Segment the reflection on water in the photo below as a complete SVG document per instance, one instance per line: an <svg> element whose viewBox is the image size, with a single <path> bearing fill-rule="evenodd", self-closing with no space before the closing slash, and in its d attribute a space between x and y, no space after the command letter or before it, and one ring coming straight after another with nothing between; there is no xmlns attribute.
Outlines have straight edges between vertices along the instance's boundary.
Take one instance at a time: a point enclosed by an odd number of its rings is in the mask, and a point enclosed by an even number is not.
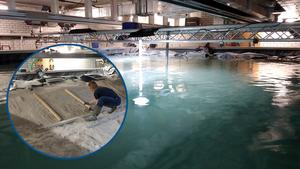
<svg viewBox="0 0 300 169"><path fill-rule="evenodd" d="M256 63L257 70L252 74L253 82L254 85L263 87L265 91L268 91L273 93L273 102L272 104L280 107L284 107L287 106L297 99L300 99L299 96L299 77L300 75L296 73L298 73L300 69L299 68L299 64L292 64L268 63Z"/></svg>
<svg viewBox="0 0 300 169"><path fill-rule="evenodd" d="M135 97L133 100L135 104L141 106L145 106L149 105L149 99L144 96L143 93L144 76L143 73L143 54L144 52L142 44L142 40L139 40L139 46L138 63L139 67L138 70L139 74L138 79L139 85L138 89L139 87L139 93L136 99Z"/></svg>
<svg viewBox="0 0 300 169"><path fill-rule="evenodd" d="M269 63L256 63L257 71L250 76L253 78L252 84L256 86L260 86L266 91L272 93L272 105L277 106L281 109L273 112L273 117L272 121L268 125L266 131L258 133L257 137L256 144L262 144L257 147L262 148L266 148L270 149L274 151L284 151L281 145L275 142L287 139L299 139L296 134L296 130L290 122L292 117L296 112L290 112L284 108L292 104L300 104L300 76L299 74L300 68L299 64L291 64Z"/></svg>
<svg viewBox="0 0 300 169"><path fill-rule="evenodd" d="M246 168L251 166L251 162L239 159L250 153L257 156L250 158L252 162L265 156L265 150L275 153L268 155L270 159L277 160L278 154L285 154L287 159L280 168L289 165L293 168L298 166L297 157L291 149L299 149L299 127L294 123L299 124L300 120L297 113L300 105L299 92L300 64L287 64L247 61L199 61L172 59L167 69L163 59L151 58L143 58L143 65L139 70L136 62L120 62L115 58L116 63L125 77L130 96L136 95L138 83L138 73L141 69L143 73L143 95L148 98L152 104L147 108L141 109L131 105L129 111L133 120L127 123L138 123L135 121L144 121L134 126L141 128L137 132L146 132L136 139L138 143L142 142L140 147L130 153L118 163L117 168L124 165L131 167L138 165L140 169L146 166L161 167L165 165L160 161L175 158L169 162L176 165L176 161L188 161L196 166L205 168L213 165L214 160L202 161L202 165L193 163L200 159L188 160L194 156L201 157L218 155L218 159L228 160L238 158L240 162L226 162L225 169L235 163L234 168ZM258 163L260 168L273 168L277 165L265 161L266 165L262 166ZM184 151L184 155L172 158L171 153ZM135 158L144 163L129 161ZM232 152L228 157L227 152ZM143 135L147 135L145 141ZM138 117L134 113L139 113ZM159 158L154 160L151 158Z"/></svg>
<svg viewBox="0 0 300 169"><path fill-rule="evenodd" d="M0 158L6 160L6 164L14 164L14 168L68 168L77 169L81 168L132 169L161 168L166 169L177 168L181 169L188 168L204 168L244 169L249 168L269 169L273 168L282 169L299 169L300 129L300 100L299 96L300 88L300 64L293 64L273 63L249 61L186 60L176 59L171 59L167 68L163 57L143 57L139 63L138 57L114 57L112 59L123 75L128 89L129 99L129 108L125 126L110 145L94 156L77 162L56 161L42 158L28 149L24 150L24 146L7 134L1 134L6 132L5 126L0 129L0 134L4 140L0 140ZM138 106L132 100L140 96L149 99L148 106ZM34 159L38 166L28 162L24 159L7 159L21 154L30 161ZM0 118L7 122L6 116L1 114ZM6 156L9 149L15 150Z"/></svg>
<svg viewBox="0 0 300 169"><path fill-rule="evenodd" d="M300 65L291 63L279 63L257 62L246 62L239 62L236 66L237 72L241 73L246 76L250 77L250 85L261 87L264 91L272 94L272 99L271 104L279 108L272 112L272 116L266 127L265 131L258 132L255 138L254 143L251 147L255 149L259 148L260 149L265 148L274 151L284 151L278 143L278 141L286 139L300 139L297 135L295 127L291 122L293 120L299 121L299 119L292 119L298 111L288 111L290 105L299 107L300 101Z"/></svg>

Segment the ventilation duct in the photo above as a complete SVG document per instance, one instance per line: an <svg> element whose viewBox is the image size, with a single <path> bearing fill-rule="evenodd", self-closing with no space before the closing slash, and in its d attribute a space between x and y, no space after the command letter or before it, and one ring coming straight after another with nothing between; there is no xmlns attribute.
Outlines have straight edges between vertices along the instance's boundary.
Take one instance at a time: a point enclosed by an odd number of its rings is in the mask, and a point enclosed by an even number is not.
<svg viewBox="0 0 300 169"><path fill-rule="evenodd" d="M148 0L136 0L135 6L136 10L136 15L145 16L149 15L148 12Z"/></svg>

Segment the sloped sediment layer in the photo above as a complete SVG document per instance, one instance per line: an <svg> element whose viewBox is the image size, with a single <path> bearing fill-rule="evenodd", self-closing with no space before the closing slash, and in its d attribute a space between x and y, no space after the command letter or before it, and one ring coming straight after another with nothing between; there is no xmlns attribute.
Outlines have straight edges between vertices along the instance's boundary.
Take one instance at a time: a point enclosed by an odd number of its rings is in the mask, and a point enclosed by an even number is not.
<svg viewBox="0 0 300 169"><path fill-rule="evenodd" d="M105 144L112 138L119 128L124 118L126 107L126 98L125 90L120 79L113 80L109 79L97 81L99 86L104 86L112 88L121 98L121 104L113 113L109 114L110 108L104 108L104 109L96 121L86 121L82 118L78 118L77 120L61 125L49 128L45 128L45 127L64 120L84 115L89 113L84 105L79 102L67 93L65 89L69 90L85 102L92 102L95 100L92 92L88 88L86 82L79 80L67 80L60 83L42 86L33 88L33 90L23 89L17 89L10 92L8 103L10 112L16 129L25 140L34 147L49 154L61 156L80 156L96 150ZM33 95L37 94L51 109L61 117L61 120L56 119L46 107Z"/></svg>

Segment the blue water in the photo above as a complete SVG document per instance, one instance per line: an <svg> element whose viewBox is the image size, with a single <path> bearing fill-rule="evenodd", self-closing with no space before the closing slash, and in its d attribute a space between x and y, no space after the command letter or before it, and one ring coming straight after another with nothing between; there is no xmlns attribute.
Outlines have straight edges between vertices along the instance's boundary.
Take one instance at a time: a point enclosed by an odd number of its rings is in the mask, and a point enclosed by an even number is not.
<svg viewBox="0 0 300 169"><path fill-rule="evenodd" d="M130 58L124 59L113 58L114 63L119 67L126 81L129 97L129 108L127 118L124 126L112 143L96 154L92 156L76 161L65 161L52 159L38 154L24 145L11 131L3 106L1 107L0 124L0 168L70 168L75 169L79 168L130 169L151 169L155 168L174 169L188 169L192 168L203 169L299 169L300 165L300 65L294 64L258 62L252 61L218 61L214 60L206 61L188 61L177 59L172 59L167 67L164 59L157 59L145 58L139 62L139 58ZM140 96L149 99L148 106L139 106L132 100Z"/></svg>

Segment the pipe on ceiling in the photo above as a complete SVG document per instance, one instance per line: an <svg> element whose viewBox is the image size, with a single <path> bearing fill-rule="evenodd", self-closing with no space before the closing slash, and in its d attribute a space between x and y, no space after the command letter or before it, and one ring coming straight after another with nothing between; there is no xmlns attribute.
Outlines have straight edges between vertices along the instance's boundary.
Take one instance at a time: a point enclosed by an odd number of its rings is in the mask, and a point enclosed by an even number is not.
<svg viewBox="0 0 300 169"><path fill-rule="evenodd" d="M182 6L190 8L195 9L213 14L241 21L251 23L268 21L267 20L266 18L260 18L250 13L237 9L231 7L225 4L212 0L191 0L187 1L177 0L160 0L162 1Z"/></svg>

